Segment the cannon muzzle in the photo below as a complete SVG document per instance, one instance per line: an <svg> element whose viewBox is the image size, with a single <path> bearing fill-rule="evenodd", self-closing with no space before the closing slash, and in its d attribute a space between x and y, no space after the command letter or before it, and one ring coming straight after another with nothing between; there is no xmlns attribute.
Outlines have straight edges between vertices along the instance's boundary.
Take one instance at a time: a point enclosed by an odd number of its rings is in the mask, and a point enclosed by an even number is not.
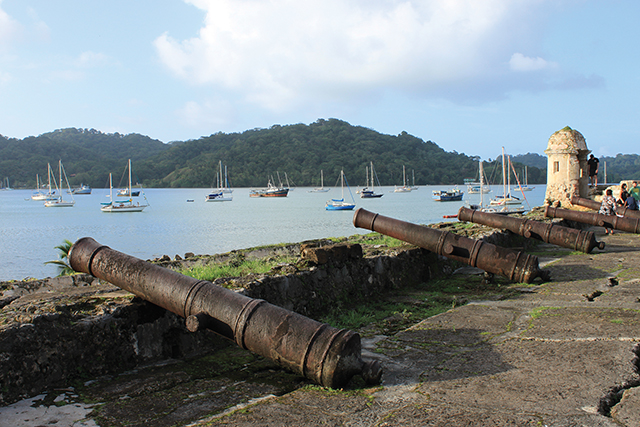
<svg viewBox="0 0 640 427"><path fill-rule="evenodd" d="M594 210L598 211L601 207L601 203L591 199L583 198L573 195L571 199L571 204L580 206L588 208ZM630 209L624 206L619 206L619 204L616 208L616 213L625 217L634 218L640 218L640 211Z"/></svg>
<svg viewBox="0 0 640 427"><path fill-rule="evenodd" d="M380 382L382 371L379 361L363 362L361 358L361 347L360 336L353 331L335 328L269 303L263 300L250 298L209 282L192 278L122 253L100 244L91 238L86 237L78 240L72 247L69 257L70 266L77 271L87 273L111 283L186 319L187 328L191 331L207 328L235 342L243 348L268 358L324 386L335 388L343 387L356 373L362 375L366 382L371 384Z"/></svg>
<svg viewBox="0 0 640 427"><path fill-rule="evenodd" d="M484 212L477 210L461 207L458 213L458 220L463 221L472 222L485 225L496 228L506 229L514 233L528 238L532 238L556 245L584 252L589 253L596 247L602 250L605 246L605 242L597 242L593 232L579 230L550 223L547 224L529 219L511 217L506 215L502 215Z"/></svg>
<svg viewBox="0 0 640 427"><path fill-rule="evenodd" d="M623 217L615 215L606 215L598 213L584 212L546 206L545 211L545 216L553 218L561 218L591 225L604 227L632 233L640 233L640 218Z"/></svg>
<svg viewBox="0 0 640 427"><path fill-rule="evenodd" d="M537 277L548 280L549 276L547 271L539 269L538 258L532 255L497 246L480 240L476 240L445 231L410 223L387 217L359 208L354 215L353 222L356 227L368 229L413 244L451 259L477 267L488 272L501 275L512 281L530 283Z"/></svg>

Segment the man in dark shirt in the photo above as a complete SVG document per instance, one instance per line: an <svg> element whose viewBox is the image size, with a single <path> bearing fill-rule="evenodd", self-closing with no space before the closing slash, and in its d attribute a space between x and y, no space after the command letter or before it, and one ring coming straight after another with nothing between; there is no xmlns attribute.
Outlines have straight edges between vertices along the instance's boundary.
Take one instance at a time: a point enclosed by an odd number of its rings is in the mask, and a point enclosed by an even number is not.
<svg viewBox="0 0 640 427"><path fill-rule="evenodd" d="M591 153L589 160L588 158L589 173L590 185L597 187L597 178L599 162L598 158L594 157L593 153L592 155Z"/></svg>

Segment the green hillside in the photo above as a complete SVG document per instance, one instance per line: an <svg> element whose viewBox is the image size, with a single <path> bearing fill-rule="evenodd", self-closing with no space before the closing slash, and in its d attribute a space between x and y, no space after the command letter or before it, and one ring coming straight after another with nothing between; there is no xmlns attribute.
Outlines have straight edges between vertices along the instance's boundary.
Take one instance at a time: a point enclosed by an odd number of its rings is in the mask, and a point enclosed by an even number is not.
<svg viewBox="0 0 640 427"><path fill-rule="evenodd" d="M83 182L95 187L107 187L109 171L113 173L114 185L118 184L128 158L132 159L135 178L147 187L208 187L214 185L217 165L220 159L227 166L231 185L235 187L264 187L270 177L285 179L285 174L292 185L311 186L320 184L320 169L324 171L325 185L333 186L342 168L352 186L365 184L365 167L372 161L381 185L402 185L402 170L405 165L408 180L419 185L442 184L446 185L463 184L464 178L477 178L478 158L455 152L446 152L431 141L425 141L403 132L398 135L387 135L336 119L320 119L312 124L275 125L267 129L255 129L232 134L219 133L198 139L167 144L139 134L107 134L91 129L64 129L20 140L0 137L0 178L8 177L14 188L32 188L35 184L36 174L46 178L47 162L54 166L61 158L73 186ZM529 166L528 174L530 183L544 182L546 171ZM492 173L492 182L501 182L501 168L495 163L484 165L487 173ZM522 170L522 165L517 165L516 170Z"/></svg>

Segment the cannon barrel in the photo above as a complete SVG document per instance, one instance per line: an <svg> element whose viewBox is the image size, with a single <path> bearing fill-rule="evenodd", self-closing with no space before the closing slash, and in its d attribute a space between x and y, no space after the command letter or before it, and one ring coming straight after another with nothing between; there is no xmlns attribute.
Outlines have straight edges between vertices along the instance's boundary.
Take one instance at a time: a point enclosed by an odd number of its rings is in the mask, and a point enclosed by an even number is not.
<svg viewBox="0 0 640 427"><path fill-rule="evenodd" d="M78 240L72 247L69 257L70 265L74 270L87 273L109 282L186 319L186 326L192 333L205 327L233 341L241 347L268 358L324 386L338 388L344 386L354 375L359 374L370 384L379 382L383 370L378 361L363 362L361 358L361 347L360 336L353 331L335 328L261 300L248 297L209 282L192 278L122 253L100 244L89 236Z"/></svg>
<svg viewBox="0 0 640 427"><path fill-rule="evenodd" d="M354 215L353 222L356 227L368 229L413 244L451 259L477 267L490 273L498 274L513 281L530 283L538 276L548 281L548 272L539 269L537 257L524 253L501 247L479 240L472 239L452 233L387 217L359 208Z"/></svg>
<svg viewBox="0 0 640 427"><path fill-rule="evenodd" d="M546 206L545 211L545 216L553 218L562 218L586 224L614 229L632 233L640 233L640 218L621 217L616 215L607 215L589 212L583 212Z"/></svg>
<svg viewBox="0 0 640 427"><path fill-rule="evenodd" d="M550 223L547 224L529 219L511 217L506 215L502 215L484 212L477 210L461 207L458 213L458 220L477 223L500 229L506 229L514 233L528 238L532 238L556 245L584 252L589 253L596 247L602 250L605 246L605 242L597 242L593 232L579 230Z"/></svg>
<svg viewBox="0 0 640 427"><path fill-rule="evenodd" d="M601 207L601 203L591 199L583 198L573 195L571 199L571 204L589 208L590 209L598 211ZM619 206L619 204L616 208L616 213L630 218L640 218L640 211L630 209L624 206Z"/></svg>

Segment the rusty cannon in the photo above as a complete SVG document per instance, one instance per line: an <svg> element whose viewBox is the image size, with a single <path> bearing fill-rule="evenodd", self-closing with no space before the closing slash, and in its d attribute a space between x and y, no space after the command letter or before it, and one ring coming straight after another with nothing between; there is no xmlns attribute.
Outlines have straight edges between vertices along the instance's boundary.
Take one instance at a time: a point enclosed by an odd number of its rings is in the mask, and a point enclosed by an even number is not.
<svg viewBox="0 0 640 427"><path fill-rule="evenodd" d="M539 277L544 280L549 280L548 271L539 269L538 258L532 255L506 248L501 247L479 240L472 239L452 233L431 228L387 217L360 208L354 213L353 222L356 227L367 229L413 244L451 259L477 267L490 273L501 275L513 281L531 283L535 278Z"/></svg>
<svg viewBox="0 0 640 427"><path fill-rule="evenodd" d="M349 330L335 328L269 303L263 300L250 298L209 282L192 278L122 253L100 244L90 237L80 239L73 245L69 255L70 266L77 271L87 273L111 283L186 319L187 329L192 332L206 328L236 343L241 347L263 356L321 385L334 388L341 388L355 375L361 375L368 384L379 383L383 369L378 361L364 362L361 358L361 343L359 334Z"/></svg>
<svg viewBox="0 0 640 427"><path fill-rule="evenodd" d="M477 210L461 207L458 213L458 220L463 221L472 222L485 225L495 228L506 229L516 234L529 238L533 238L548 243L589 253L595 248L604 249L605 243L596 241L595 236L593 232L579 230L550 223L546 224L541 222L529 219L511 217L506 215L502 215L484 212Z"/></svg>
<svg viewBox="0 0 640 427"><path fill-rule="evenodd" d="M546 206L545 211L545 216L552 218L561 218L578 222L591 225L605 227L632 233L640 233L640 218L621 217L616 215L607 215L590 212L584 212Z"/></svg>
<svg viewBox="0 0 640 427"><path fill-rule="evenodd" d="M594 210L598 211L601 207L601 203L591 199L583 198L573 195L571 199L571 204L588 208ZM624 206L616 205L616 213L626 217L633 218L640 218L640 211L630 209Z"/></svg>

